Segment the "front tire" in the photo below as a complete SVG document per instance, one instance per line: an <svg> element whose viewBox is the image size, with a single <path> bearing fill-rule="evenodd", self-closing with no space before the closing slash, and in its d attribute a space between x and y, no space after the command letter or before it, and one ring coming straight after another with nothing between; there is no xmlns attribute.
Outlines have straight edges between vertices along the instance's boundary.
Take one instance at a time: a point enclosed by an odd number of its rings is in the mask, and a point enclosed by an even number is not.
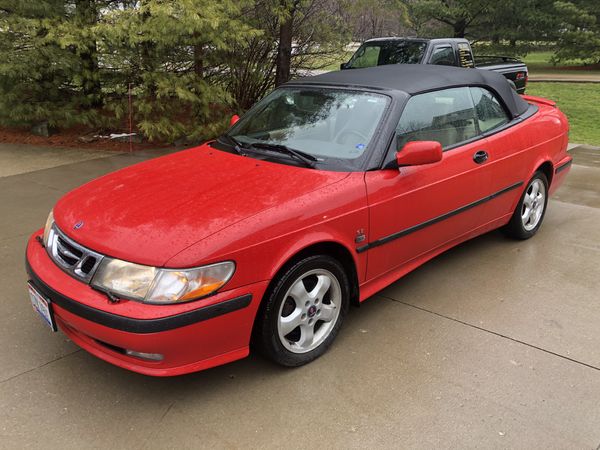
<svg viewBox="0 0 600 450"><path fill-rule="evenodd" d="M538 171L533 176L529 182L509 222L504 230L508 236L518 239L528 239L534 235L540 228L546 211L548 199L548 182L546 176L542 172Z"/></svg>
<svg viewBox="0 0 600 450"><path fill-rule="evenodd" d="M318 255L305 258L291 266L276 280L273 289L269 290L259 313L256 337L258 348L266 357L283 366L294 367L308 363L325 353L337 335L348 309L350 294L349 280L343 266L336 260L326 255Z"/></svg>

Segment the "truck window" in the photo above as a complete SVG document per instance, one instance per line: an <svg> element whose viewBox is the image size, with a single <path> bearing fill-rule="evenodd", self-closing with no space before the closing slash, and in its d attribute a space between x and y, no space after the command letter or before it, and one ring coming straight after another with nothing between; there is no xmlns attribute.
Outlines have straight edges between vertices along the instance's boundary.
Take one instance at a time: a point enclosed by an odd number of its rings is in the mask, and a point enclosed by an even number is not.
<svg viewBox="0 0 600 450"><path fill-rule="evenodd" d="M450 46L438 46L434 48L430 61L430 64L439 65L457 66L456 57L453 48Z"/></svg>
<svg viewBox="0 0 600 450"><path fill-rule="evenodd" d="M506 112L498 100L493 93L486 89L477 87L471 87L470 90L472 96L479 127L481 134L499 127L509 122L509 118Z"/></svg>
<svg viewBox="0 0 600 450"><path fill-rule="evenodd" d="M352 57L346 68L357 68L372 67L380 65L397 64L416 64L420 63L428 43L420 41L413 41L396 40L392 41L371 42L363 44Z"/></svg>
<svg viewBox="0 0 600 450"><path fill-rule="evenodd" d="M461 67L470 68L475 68L472 51L469 44L463 42L458 44L459 61Z"/></svg>
<svg viewBox="0 0 600 450"><path fill-rule="evenodd" d="M443 149L468 140L478 135L475 112L472 98L468 87L441 90L417 95L409 99L405 107L396 129L398 149L409 141L431 140L441 142Z"/></svg>
<svg viewBox="0 0 600 450"><path fill-rule="evenodd" d="M381 49L381 47L377 45L370 46L364 46L360 47L350 62L348 67L355 68L360 68L373 67L378 65L379 56Z"/></svg>

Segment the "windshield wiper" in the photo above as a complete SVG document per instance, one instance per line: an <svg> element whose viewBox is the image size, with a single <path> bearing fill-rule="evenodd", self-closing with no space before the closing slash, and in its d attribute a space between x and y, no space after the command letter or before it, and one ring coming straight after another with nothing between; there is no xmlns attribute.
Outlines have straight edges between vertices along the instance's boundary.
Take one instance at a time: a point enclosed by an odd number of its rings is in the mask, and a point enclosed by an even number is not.
<svg viewBox="0 0 600 450"><path fill-rule="evenodd" d="M251 147L261 149L272 151L289 155L304 163L307 166L311 168L315 168L315 162L319 160L314 156L299 150L293 149L282 144L278 144L262 142L256 142L251 144Z"/></svg>
<svg viewBox="0 0 600 450"><path fill-rule="evenodd" d="M224 138L228 141L228 142L239 155L245 156L245 154L242 149L243 145L237 139L230 135L225 133L219 137Z"/></svg>

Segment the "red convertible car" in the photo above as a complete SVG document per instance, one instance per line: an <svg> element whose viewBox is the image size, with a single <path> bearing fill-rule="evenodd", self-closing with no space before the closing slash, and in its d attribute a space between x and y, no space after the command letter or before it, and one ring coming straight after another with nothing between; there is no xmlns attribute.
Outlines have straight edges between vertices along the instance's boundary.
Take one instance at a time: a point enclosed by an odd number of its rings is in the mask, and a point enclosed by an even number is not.
<svg viewBox="0 0 600 450"><path fill-rule="evenodd" d="M299 366L323 354L335 339L349 306L358 304L438 254L470 238L500 227L517 239L528 239L540 229L549 197L563 181L572 163L567 151L568 121L552 101L516 95L502 75L487 71L420 65L398 65L330 73L287 83L264 98L215 141L120 170L83 185L62 197L50 213L45 228L33 233L26 250L31 303L52 329L59 328L80 347L113 364L149 375L167 376L197 371L245 357L252 346L283 366Z"/></svg>

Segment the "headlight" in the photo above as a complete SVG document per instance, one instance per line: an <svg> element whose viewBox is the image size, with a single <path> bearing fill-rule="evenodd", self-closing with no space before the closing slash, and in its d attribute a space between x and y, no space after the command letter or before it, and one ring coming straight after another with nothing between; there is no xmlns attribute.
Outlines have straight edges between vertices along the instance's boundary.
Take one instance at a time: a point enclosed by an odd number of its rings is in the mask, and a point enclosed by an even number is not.
<svg viewBox="0 0 600 450"><path fill-rule="evenodd" d="M108 291L113 294L135 299L140 300L144 300L155 277L157 269L153 267L145 266L109 258L104 258L92 280L92 285Z"/></svg>
<svg viewBox="0 0 600 450"><path fill-rule="evenodd" d="M45 225L43 236L43 243L46 248L48 244L48 241L49 233L54 223L53 210L51 210L47 218Z"/></svg>
<svg viewBox="0 0 600 450"><path fill-rule="evenodd" d="M235 264L230 261L189 269L160 269L109 258L105 258L99 267L92 281L93 286L119 296L149 303L162 304L169 304L188 301L200 298L215 292L229 281L235 270Z"/></svg>

